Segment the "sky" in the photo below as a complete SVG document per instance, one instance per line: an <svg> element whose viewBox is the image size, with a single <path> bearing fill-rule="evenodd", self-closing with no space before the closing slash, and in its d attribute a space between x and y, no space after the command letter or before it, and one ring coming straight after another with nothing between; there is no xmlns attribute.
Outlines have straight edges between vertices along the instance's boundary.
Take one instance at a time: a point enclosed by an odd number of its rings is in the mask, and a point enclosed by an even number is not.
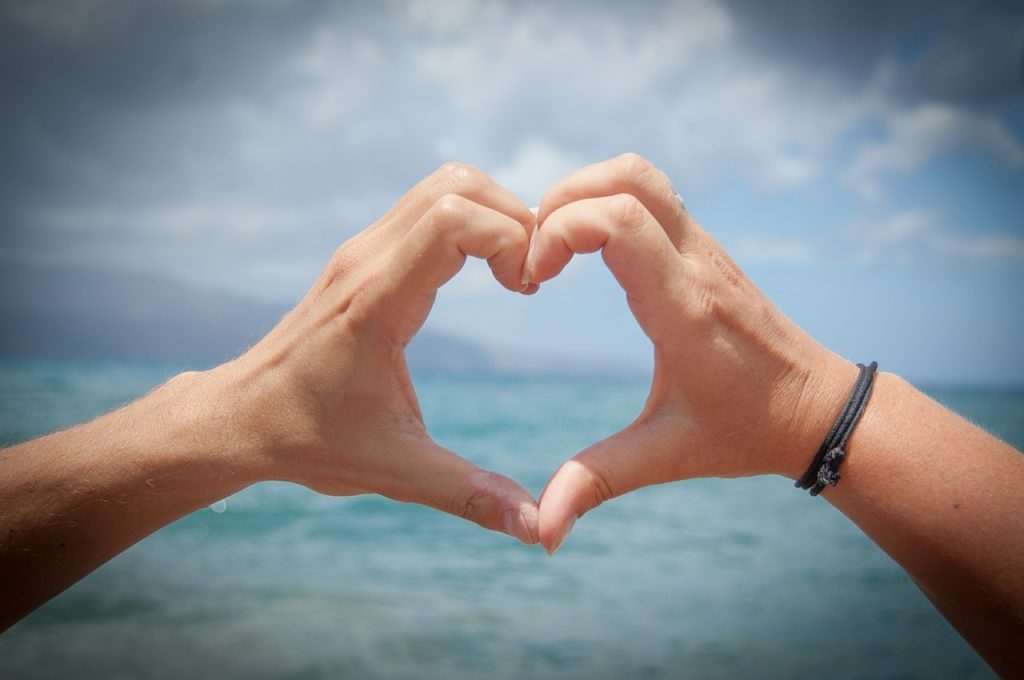
<svg viewBox="0 0 1024 680"><path fill-rule="evenodd" d="M667 173L697 219L786 313L829 347L854 361L872 361L922 383L1024 383L1024 4L983 2L756 2L701 0L678 2L371 2L47 0L0 4L0 266L9 263L159 273L199 286L267 301L292 302L300 296L338 245L374 221L411 186L447 159L476 164L532 207L554 181L579 166L629 151L640 152ZM531 299L510 294L493 281L483 263L471 262L440 294L427 327L508 349L649 366L652 352L598 255L581 257Z"/></svg>

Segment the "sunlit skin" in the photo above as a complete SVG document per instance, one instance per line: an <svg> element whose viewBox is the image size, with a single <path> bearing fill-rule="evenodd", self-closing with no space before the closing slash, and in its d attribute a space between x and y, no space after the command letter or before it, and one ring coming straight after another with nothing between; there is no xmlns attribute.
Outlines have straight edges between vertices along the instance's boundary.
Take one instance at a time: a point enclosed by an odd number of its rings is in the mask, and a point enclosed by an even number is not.
<svg viewBox="0 0 1024 680"><path fill-rule="evenodd" d="M554 185L542 200L525 279L538 284L557 275L574 254L598 251L626 293L629 306L654 348L655 368L650 395L640 415L626 429L584 450L561 467L550 480L540 502L540 538L547 550L556 551L579 516L616 496L647 485L699 477L732 477L771 474L800 478L857 380L857 367L817 343L780 312L683 208L667 178L641 156L629 154L581 169ZM840 483L822 494L900 564L951 623L998 672L1008 677L1024 677L1024 455L940 406L895 375L881 373L867 409L850 441Z"/></svg>
<svg viewBox="0 0 1024 680"><path fill-rule="evenodd" d="M473 167L448 163L411 190L384 217L337 249L313 288L271 332L242 356L207 372L181 374L134 403L91 422L4 450L0 455L0 627L7 627L124 549L172 521L262 480L287 480L332 495L375 493L397 500L425 504L534 544L537 540L537 502L521 485L499 474L482 469L436 444L428 435L405 362L404 348L429 315L437 289L457 273L468 255L487 259L496 280L513 292L532 293L538 288L520 282L535 216L524 204Z"/></svg>
<svg viewBox="0 0 1024 680"><path fill-rule="evenodd" d="M287 480L333 495L376 493L396 500L426 504L555 552L579 517L606 501L643 486L698 477L776 474L795 479L802 474L851 390L858 369L819 344L778 311L683 208L665 175L634 153L578 170L551 188L536 214L472 166L447 164L414 188L379 221L340 247L308 294L268 335L242 356L207 372L181 374L134 403L89 423L0 451L0 628L10 625L118 553L168 523L261 480ZM497 281L512 292L531 294L560 272L574 254L599 251L625 291L630 308L655 348L655 374L643 413L626 429L576 455L555 471L538 504L519 483L476 466L433 442L426 430L406 366L403 349L428 317L437 289L457 273L468 255L487 259ZM851 441L840 484L822 493L906 569L937 607L998 672L1024 677L1024 499L1024 455L949 412L892 374L882 373Z"/></svg>

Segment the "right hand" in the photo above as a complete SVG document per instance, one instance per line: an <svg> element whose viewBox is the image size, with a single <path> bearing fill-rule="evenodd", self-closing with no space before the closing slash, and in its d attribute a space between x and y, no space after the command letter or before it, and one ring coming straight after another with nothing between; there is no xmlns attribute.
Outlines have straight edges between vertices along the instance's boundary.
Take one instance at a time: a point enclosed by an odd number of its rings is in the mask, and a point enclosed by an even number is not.
<svg viewBox="0 0 1024 680"><path fill-rule="evenodd" d="M787 318L754 286L714 239L691 219L665 175L634 153L577 170L554 186L541 201L533 247L526 268L529 282L540 283L558 275L574 254L599 251L626 294L630 309L654 346L655 366L651 391L641 415L622 431L589 447L561 466L549 482L540 502L540 540L550 553L557 549L577 518L607 500L643 486L697 477L732 477L776 473L795 479L803 473L855 380L856 367L823 348Z"/></svg>

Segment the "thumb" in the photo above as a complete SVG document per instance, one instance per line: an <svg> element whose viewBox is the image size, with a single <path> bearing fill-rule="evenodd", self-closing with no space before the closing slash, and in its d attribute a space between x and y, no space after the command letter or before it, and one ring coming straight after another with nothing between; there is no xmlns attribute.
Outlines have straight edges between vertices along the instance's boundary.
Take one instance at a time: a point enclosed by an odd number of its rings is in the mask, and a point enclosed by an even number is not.
<svg viewBox="0 0 1024 680"><path fill-rule="evenodd" d="M404 472L400 487L387 494L397 500L419 503L463 518L476 523L485 528L508 534L527 544L538 543L538 510L536 501L524 487L506 476L482 468L431 441L425 450L418 452Z"/></svg>
<svg viewBox="0 0 1024 680"><path fill-rule="evenodd" d="M638 420L620 432L589 447L562 465L550 479L542 495L539 507L539 540L549 554L553 554L561 545L579 517L607 501L641 487L679 479L678 452L680 448L678 442L673 443L661 427Z"/></svg>

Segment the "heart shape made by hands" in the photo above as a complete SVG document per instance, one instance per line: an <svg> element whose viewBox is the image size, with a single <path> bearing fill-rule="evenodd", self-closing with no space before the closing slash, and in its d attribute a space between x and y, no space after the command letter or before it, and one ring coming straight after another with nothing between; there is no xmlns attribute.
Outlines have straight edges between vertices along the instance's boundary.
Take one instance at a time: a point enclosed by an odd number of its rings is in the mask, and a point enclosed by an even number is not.
<svg viewBox="0 0 1024 680"><path fill-rule="evenodd" d="M599 252L624 291L633 315L655 348L655 364L651 391L642 412L623 430L584 449L561 465L548 482L539 502L537 536L548 552L555 552L579 516L610 499L642 486L703 476L741 476L769 473L792 474L791 465L776 452L811 450L818 422L801 423L794 420L808 373L800 367L825 360L828 353L774 307L707 232L692 220L682 200L666 176L637 154L625 155L578 170L553 186L533 213L537 215L520 281L533 287L558 275L574 254ZM766 425L781 418L788 422L784 437Z"/></svg>
<svg viewBox="0 0 1024 680"><path fill-rule="evenodd" d="M246 430L268 431L265 478L292 480L331 495L372 493L436 508L555 551L579 516L609 499L643 486L694 477L794 473L784 451L814 451L822 424L802 404L835 403L836 394L807 394L820 386L809 375L854 369L814 342L766 299L707 232L694 222L666 176L639 155L628 154L572 172L546 192L535 214L477 168L448 163L411 190L376 223L342 245L305 298L262 341L224 370L235 391L245 394ZM518 482L478 467L429 438L408 371L404 349L429 316L438 289L459 272L468 256L486 259L496 279L510 291L529 294L560 273L574 254L598 252L626 294L629 309L654 347L654 373L649 397L637 418L625 429L569 458L552 476L538 503Z"/></svg>

